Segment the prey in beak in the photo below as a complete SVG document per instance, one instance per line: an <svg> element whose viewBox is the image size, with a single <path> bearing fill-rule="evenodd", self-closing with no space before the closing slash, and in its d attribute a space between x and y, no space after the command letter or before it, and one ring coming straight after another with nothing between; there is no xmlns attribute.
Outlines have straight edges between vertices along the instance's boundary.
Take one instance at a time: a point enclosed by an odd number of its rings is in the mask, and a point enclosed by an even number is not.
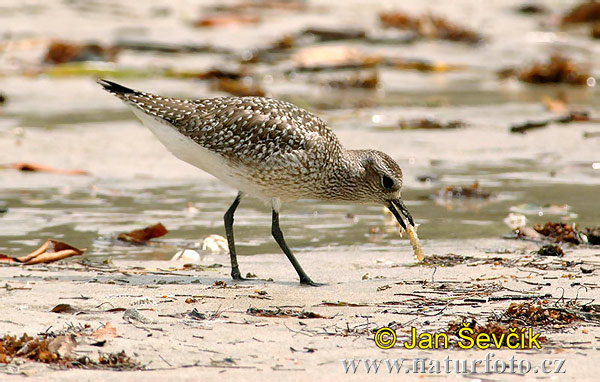
<svg viewBox="0 0 600 382"><path fill-rule="evenodd" d="M389 203L388 208L394 216L400 225L404 230L407 230L407 221L414 229L415 225L412 217L404 203L401 199L390 200Z"/></svg>
<svg viewBox="0 0 600 382"><path fill-rule="evenodd" d="M420 245L418 237L415 230L416 229L414 221L411 215L401 199L396 199L389 202L388 208L397 220L401 226L408 235L416 259L421 262L425 259L424 253Z"/></svg>

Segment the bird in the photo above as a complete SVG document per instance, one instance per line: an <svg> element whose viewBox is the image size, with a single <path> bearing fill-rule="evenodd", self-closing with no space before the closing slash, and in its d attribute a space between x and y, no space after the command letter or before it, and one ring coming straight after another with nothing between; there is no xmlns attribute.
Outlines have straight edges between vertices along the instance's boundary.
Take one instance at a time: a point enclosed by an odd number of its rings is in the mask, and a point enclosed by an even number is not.
<svg viewBox="0 0 600 382"><path fill-rule="evenodd" d="M401 196L403 173L396 161L383 152L370 149L346 150L325 122L312 113L287 102L271 98L251 96L239 97L233 96L197 99L184 99L162 96L135 90L105 79L98 79L99 84L126 104L140 120L174 156L210 174L239 192L223 217L231 264L231 278L237 281L244 280L240 272L235 246L233 227L235 212L245 195L256 197L270 204L272 212L271 234L294 268L302 285L319 286L306 273L288 246L281 230L279 213L282 202L303 199L382 205L390 210L402 228L406 229L408 224L414 227L415 223Z"/></svg>

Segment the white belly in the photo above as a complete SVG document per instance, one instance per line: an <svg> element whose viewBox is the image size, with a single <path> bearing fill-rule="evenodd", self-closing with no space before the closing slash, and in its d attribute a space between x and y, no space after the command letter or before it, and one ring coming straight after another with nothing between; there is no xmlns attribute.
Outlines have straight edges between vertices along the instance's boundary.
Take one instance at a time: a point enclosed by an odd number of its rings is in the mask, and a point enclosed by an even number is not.
<svg viewBox="0 0 600 382"><path fill-rule="evenodd" d="M173 127L161 122L132 106L132 110L145 126L149 128L153 133L169 151L179 159L184 161L214 176L232 187L251 195L270 200L270 196L264 194L261 189L251 182L244 169L230 165L225 158L201 146L186 136L180 133Z"/></svg>

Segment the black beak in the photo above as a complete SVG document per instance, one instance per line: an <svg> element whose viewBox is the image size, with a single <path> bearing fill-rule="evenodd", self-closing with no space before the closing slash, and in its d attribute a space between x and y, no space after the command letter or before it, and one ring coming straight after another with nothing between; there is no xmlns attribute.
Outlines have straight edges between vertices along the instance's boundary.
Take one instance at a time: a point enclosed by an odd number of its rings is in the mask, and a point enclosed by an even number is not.
<svg viewBox="0 0 600 382"><path fill-rule="evenodd" d="M391 200L389 203L388 208L397 220L400 225L401 225L403 229L407 229L404 218L406 218L411 226L415 227L414 221L408 210L404 204L402 200L398 199L396 200Z"/></svg>

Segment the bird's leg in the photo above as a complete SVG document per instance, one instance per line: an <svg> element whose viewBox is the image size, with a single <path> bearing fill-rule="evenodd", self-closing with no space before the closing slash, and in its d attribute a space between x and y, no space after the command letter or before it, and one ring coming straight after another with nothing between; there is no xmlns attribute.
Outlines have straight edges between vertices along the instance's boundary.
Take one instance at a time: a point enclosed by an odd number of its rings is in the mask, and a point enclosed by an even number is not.
<svg viewBox="0 0 600 382"><path fill-rule="evenodd" d="M231 275L234 280L244 280L241 276L238 263L235 249L235 245L233 231L234 214L243 196L243 192L239 192L237 196L229 208L226 212L224 216L225 229L227 238L230 255L231 263Z"/></svg>
<svg viewBox="0 0 600 382"><path fill-rule="evenodd" d="M279 225L279 214L277 210L273 207L272 216L272 234L278 244L294 267L300 279L300 283L313 286L317 286L320 284L313 282L310 278L304 271L299 263L289 248L286 243Z"/></svg>

